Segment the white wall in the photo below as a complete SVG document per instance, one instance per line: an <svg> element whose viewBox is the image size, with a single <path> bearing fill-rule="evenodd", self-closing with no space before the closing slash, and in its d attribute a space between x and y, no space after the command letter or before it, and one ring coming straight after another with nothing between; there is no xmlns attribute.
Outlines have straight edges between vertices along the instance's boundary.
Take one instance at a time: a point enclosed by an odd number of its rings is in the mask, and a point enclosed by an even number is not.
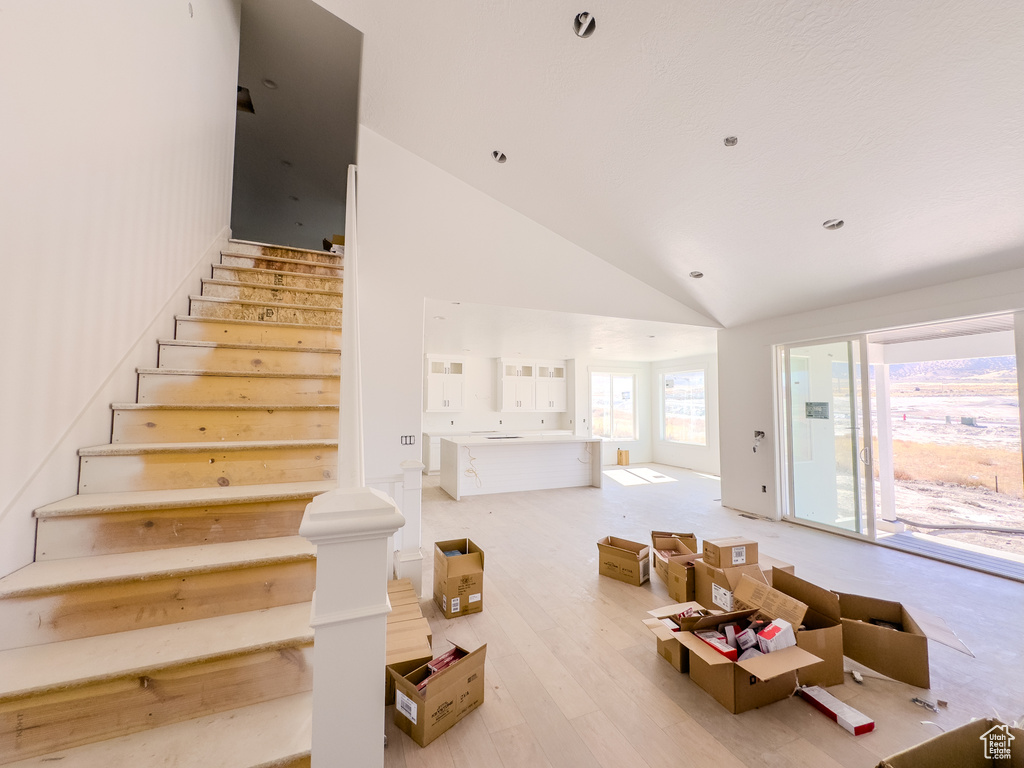
<svg viewBox="0 0 1024 768"><path fill-rule="evenodd" d="M420 458L421 445L401 446L400 435L420 433L423 403L423 300L427 298L682 323L696 322L696 313L400 147L362 125L359 140L360 309L367 480L395 475L402 460Z"/></svg>
<svg viewBox="0 0 1024 768"><path fill-rule="evenodd" d="M718 368L716 355L708 355L675 359L651 364L651 375L652 461L715 475L720 473L718 410ZM662 376L667 373L702 369L705 373L706 444L702 446L668 442L663 439L663 410L662 395L663 387Z"/></svg>
<svg viewBox="0 0 1024 768"><path fill-rule="evenodd" d="M0 380L0 574L31 561L34 531L31 513L35 507L76 493L77 448L110 441L110 400L134 400L133 364L155 361L155 335L169 335L174 326L164 304L192 281L195 267L225 235L229 217L239 14L237 0L211 0L188 3L115 0L97 5L68 0L50 0L44 3L0 2L0 102L3 106L4 142L0 157L0 205L4 223L5 331L0 336L4 374Z"/></svg>
<svg viewBox="0 0 1024 768"><path fill-rule="evenodd" d="M1007 311L1024 309L1024 268L968 280L958 281L818 311L781 317L721 331L718 336L722 503L728 507L770 517L777 515L777 431L773 345L805 341ZM756 454L751 449L753 430L765 430L766 437ZM1017 355L1024 354L1024 337L1017 335ZM767 493L761 493L761 484L767 485Z"/></svg>

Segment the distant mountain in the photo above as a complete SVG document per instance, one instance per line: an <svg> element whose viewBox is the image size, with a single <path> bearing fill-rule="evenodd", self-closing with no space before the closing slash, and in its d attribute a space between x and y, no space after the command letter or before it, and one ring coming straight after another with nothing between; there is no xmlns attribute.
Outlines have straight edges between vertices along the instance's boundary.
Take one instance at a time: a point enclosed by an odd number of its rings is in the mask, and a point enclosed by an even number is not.
<svg viewBox="0 0 1024 768"><path fill-rule="evenodd" d="M900 381L920 381L968 379L983 376L1002 379L1015 377L1016 365L1014 355L1003 357L994 357L898 364L892 364L889 369L890 379Z"/></svg>

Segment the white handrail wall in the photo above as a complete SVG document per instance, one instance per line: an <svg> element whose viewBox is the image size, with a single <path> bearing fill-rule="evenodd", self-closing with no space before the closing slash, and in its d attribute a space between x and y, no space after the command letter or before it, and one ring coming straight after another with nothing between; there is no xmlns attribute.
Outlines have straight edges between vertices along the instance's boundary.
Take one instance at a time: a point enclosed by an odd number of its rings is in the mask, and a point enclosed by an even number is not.
<svg viewBox="0 0 1024 768"><path fill-rule="evenodd" d="M315 632L311 768L327 768L342 765L379 768L384 760L384 684L386 617L390 609L386 587L391 558L389 539L405 522L394 501L386 494L364 486L358 310L358 260L356 167L350 165L347 190L342 321L341 386L338 446L337 490L316 497L306 508L298 533L317 545L317 587L314 594L311 623Z"/></svg>

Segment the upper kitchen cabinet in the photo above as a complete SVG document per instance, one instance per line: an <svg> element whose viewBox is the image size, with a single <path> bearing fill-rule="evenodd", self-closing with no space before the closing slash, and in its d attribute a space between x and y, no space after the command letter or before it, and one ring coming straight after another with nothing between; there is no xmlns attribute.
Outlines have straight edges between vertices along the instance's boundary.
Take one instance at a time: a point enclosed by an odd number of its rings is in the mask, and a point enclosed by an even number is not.
<svg viewBox="0 0 1024 768"><path fill-rule="evenodd" d="M461 411L464 406L464 377L463 373L464 363L461 358L445 357L426 355L425 411Z"/></svg>
<svg viewBox="0 0 1024 768"><path fill-rule="evenodd" d="M540 362L536 364L535 410L540 411L563 412L567 410L567 392L566 365L565 361L556 361L552 362Z"/></svg>
<svg viewBox="0 0 1024 768"><path fill-rule="evenodd" d="M496 382L497 386L497 403L500 411L536 411L536 366L532 362L503 359L498 359Z"/></svg>

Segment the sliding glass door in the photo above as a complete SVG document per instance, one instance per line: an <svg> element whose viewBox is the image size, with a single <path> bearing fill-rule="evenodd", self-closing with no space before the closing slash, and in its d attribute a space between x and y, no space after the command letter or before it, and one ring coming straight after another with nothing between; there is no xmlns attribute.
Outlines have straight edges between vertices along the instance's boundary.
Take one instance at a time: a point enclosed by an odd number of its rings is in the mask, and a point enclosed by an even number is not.
<svg viewBox="0 0 1024 768"><path fill-rule="evenodd" d="M854 337L813 344L789 345L781 350L781 377L788 477L786 516L799 521L874 537L874 495L870 432L870 392L864 338Z"/></svg>

